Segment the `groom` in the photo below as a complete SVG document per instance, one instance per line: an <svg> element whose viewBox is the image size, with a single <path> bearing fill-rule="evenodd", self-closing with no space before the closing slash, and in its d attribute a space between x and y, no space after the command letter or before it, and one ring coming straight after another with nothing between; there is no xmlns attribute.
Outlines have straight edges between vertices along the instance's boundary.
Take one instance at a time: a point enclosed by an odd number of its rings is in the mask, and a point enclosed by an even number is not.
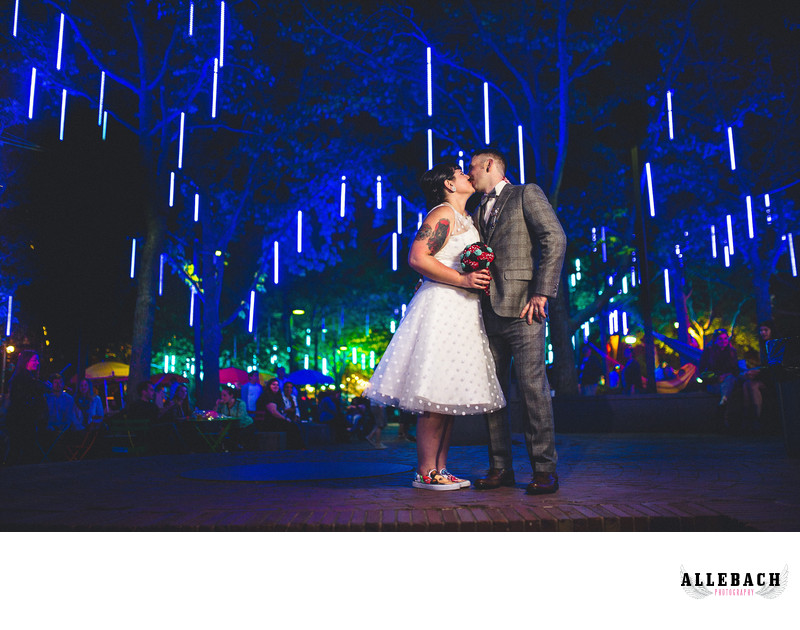
<svg viewBox="0 0 800 630"><path fill-rule="evenodd" d="M545 369L545 327L547 299L556 296L566 247L566 237L557 217L541 189L534 184L512 185L505 180L506 161L502 154L487 147L474 153L469 166L469 176L477 192L485 193L473 219L480 228L482 240L492 248L496 256L491 271L490 296L483 296L482 307L484 321L499 380L507 398L512 357L521 400L522 420L533 476L526 490L527 494L548 494L558 491L557 463L551 395ZM500 410L487 415L490 469L486 477L475 481L475 489L490 489L515 485L510 427L504 411Z"/></svg>

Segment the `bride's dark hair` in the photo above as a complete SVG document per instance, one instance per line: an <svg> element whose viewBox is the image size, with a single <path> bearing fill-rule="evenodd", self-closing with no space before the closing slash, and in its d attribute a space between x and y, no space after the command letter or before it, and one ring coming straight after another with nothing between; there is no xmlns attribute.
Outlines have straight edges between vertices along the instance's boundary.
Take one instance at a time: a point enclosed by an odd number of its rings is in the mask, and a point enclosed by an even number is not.
<svg viewBox="0 0 800 630"><path fill-rule="evenodd" d="M445 181L452 179L456 171L460 169L458 165L450 163L445 163L436 165L421 176L420 183L423 192L425 196L428 210L445 202Z"/></svg>

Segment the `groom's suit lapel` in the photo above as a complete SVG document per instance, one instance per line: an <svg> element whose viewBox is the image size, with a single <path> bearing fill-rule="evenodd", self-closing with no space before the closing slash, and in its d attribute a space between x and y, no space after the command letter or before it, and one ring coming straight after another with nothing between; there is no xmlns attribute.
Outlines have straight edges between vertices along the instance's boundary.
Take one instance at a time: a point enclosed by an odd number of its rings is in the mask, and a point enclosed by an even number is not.
<svg viewBox="0 0 800 630"><path fill-rule="evenodd" d="M509 198L512 186L511 184L507 184L503 188L497 198L493 211L496 215L494 222L491 226L487 223L485 231L485 241L488 245L491 243L492 236L496 228L505 205Z"/></svg>

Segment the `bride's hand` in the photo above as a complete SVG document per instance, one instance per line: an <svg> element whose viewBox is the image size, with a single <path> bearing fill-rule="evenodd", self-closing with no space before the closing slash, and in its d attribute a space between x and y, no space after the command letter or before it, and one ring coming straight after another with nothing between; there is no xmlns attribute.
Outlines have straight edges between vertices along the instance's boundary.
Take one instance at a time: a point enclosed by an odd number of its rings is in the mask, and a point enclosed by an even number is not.
<svg viewBox="0 0 800 630"><path fill-rule="evenodd" d="M485 269L484 269L462 274L463 287L470 289L478 289L482 290L489 286L491 278L489 271Z"/></svg>

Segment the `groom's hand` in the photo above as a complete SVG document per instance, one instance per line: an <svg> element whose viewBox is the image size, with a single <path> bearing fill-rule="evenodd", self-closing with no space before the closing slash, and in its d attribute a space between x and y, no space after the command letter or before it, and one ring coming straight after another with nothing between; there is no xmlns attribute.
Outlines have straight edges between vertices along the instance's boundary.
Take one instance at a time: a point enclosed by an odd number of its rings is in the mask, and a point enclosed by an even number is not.
<svg viewBox="0 0 800 630"><path fill-rule="evenodd" d="M527 318L528 325L532 325L534 318L538 323L542 323L547 316L546 312L547 298L546 296L537 294L532 296L521 312L520 316L521 320Z"/></svg>

